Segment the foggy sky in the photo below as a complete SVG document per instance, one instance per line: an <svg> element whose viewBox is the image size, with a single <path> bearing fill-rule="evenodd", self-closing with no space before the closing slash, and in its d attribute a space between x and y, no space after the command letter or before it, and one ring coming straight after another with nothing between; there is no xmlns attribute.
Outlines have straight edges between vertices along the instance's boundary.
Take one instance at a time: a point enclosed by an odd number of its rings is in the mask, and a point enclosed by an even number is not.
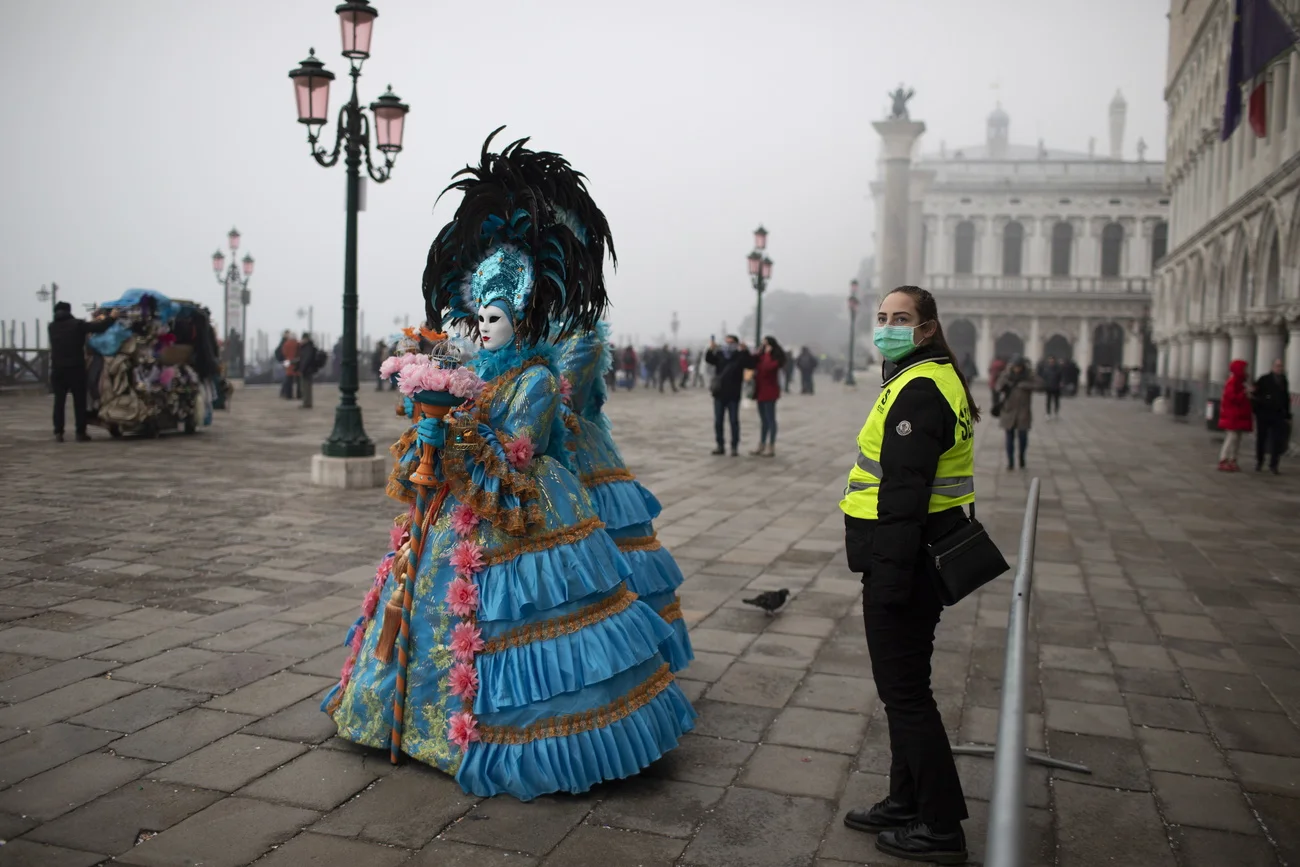
<svg viewBox="0 0 1300 867"><path fill-rule="evenodd" d="M390 83L412 110L392 181L368 189L368 210L360 216L360 295L368 333L391 332L394 316L421 314L420 277L432 235L454 212L456 197L433 201L452 173L473 160L493 127L570 157L610 221L621 264L611 279L613 331L651 341L666 333L672 310L681 312L683 341L737 326L754 302L745 269L753 228L768 228L774 289L841 294L871 248L870 183L878 144L869 122L884 116L888 92L901 81L916 89L911 116L927 122L926 151L982 143L985 119L998 96L1011 117L1011 140L1085 151L1091 136L1105 153L1107 105L1118 87L1128 100L1127 157L1141 135L1157 160L1164 153L1167 4L1164 0L921 0L686 2L377 0L375 35L361 82L361 100L369 104ZM235 224L256 263L248 331L305 328L293 311L313 304L317 331L340 333L344 216L344 169L321 169L310 158L287 76L312 46L337 77L329 99L332 116L347 96L334 0L233 0L219 4L152 0L45 0L7 4L7 45L0 58L7 94L7 135L0 139L4 205L0 225L0 320L47 315L33 292L53 280L76 308L138 286L207 303L221 319L221 289L211 274L210 256Z"/></svg>

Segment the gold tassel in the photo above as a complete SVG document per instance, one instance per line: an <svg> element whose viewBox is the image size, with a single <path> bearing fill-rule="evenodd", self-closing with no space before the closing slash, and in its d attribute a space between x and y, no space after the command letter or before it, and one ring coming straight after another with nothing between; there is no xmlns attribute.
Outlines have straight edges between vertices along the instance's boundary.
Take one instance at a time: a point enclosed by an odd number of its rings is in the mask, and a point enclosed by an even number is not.
<svg viewBox="0 0 1300 867"><path fill-rule="evenodd" d="M399 600L396 604L392 601L388 602L385 607L382 629L373 654L378 661L385 663L391 662L396 639L400 630L402 619L402 608L399 594L393 594Z"/></svg>

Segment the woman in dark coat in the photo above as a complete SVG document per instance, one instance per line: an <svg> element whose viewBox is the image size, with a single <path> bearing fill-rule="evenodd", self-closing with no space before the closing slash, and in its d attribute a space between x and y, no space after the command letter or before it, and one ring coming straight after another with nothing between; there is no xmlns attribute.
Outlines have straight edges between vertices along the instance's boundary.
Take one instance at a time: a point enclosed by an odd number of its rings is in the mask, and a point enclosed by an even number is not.
<svg viewBox="0 0 1300 867"><path fill-rule="evenodd" d="M1014 470L1017 444L1019 455L1019 468L1024 469L1029 433L1032 426L1032 400L1034 391L1042 385L1041 380L1031 372L1023 358L1018 358L1002 374L997 383L995 399L1000 405L1000 422L1006 437L1005 444L1008 461L1008 470Z"/></svg>
<svg viewBox="0 0 1300 867"><path fill-rule="evenodd" d="M774 457L774 449L777 432L776 403L782 393L781 374L786 365L787 355L773 336L766 336L754 363L755 397L759 411L761 432L759 447L751 454L757 456Z"/></svg>

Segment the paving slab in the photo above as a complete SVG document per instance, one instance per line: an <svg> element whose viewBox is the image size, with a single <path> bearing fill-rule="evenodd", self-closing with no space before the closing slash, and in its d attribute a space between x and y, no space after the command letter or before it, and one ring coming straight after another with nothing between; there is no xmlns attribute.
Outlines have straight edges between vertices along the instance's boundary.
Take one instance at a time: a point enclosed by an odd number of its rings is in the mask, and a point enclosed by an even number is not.
<svg viewBox="0 0 1300 867"><path fill-rule="evenodd" d="M587 796L551 796L547 795L525 804L507 796L500 796L479 802L465 818L442 833L444 839L523 852L539 856L549 853L577 826L596 805L595 799Z"/></svg>
<svg viewBox="0 0 1300 867"><path fill-rule="evenodd" d="M0 793L0 811L25 815L44 821L53 819L133 780L157 767L157 763L99 753L90 753L25 780Z"/></svg>
<svg viewBox="0 0 1300 867"><path fill-rule="evenodd" d="M1119 864L1140 864L1144 867L1175 867L1176 862L1151 793L1125 792L1058 780L1054 787L1060 867L1096 867Z"/></svg>
<svg viewBox="0 0 1300 867"><path fill-rule="evenodd" d="M227 792L233 792L306 751L305 746L288 742L236 733L221 739L165 767L152 777L157 780Z"/></svg>
<svg viewBox="0 0 1300 867"><path fill-rule="evenodd" d="M712 808L725 792L724 788L672 780L651 778L642 776L604 785L596 793L602 801L587 820L592 824L681 838L689 838L700 824L707 820Z"/></svg>
<svg viewBox="0 0 1300 867"><path fill-rule="evenodd" d="M101 854L69 849L27 840L12 840L7 843L0 854L0 862L7 867L97 867L106 857Z"/></svg>
<svg viewBox="0 0 1300 867"><path fill-rule="evenodd" d="M31 699L0 709L0 727L36 728L73 717L143 689L142 685L110 679L106 677L92 677L52 691Z"/></svg>
<svg viewBox="0 0 1300 867"><path fill-rule="evenodd" d="M119 643L113 639L91 635L61 632L24 626L20 624L0 631L0 651L63 660L72 659Z"/></svg>
<svg viewBox="0 0 1300 867"><path fill-rule="evenodd" d="M285 708L309 696L317 694L333 685L336 679L282 671L210 701L204 707L257 716L267 716Z"/></svg>
<svg viewBox="0 0 1300 867"><path fill-rule="evenodd" d="M79 756L96 750L121 737L121 733L97 730L76 725L57 723L34 730L0 743L0 787L6 787L26 778L58 766Z"/></svg>
<svg viewBox="0 0 1300 867"><path fill-rule="evenodd" d="M120 788L31 831L25 838L74 848L119 855L133 848L142 832L162 832L224 797L224 793L150 781L146 780Z"/></svg>
<svg viewBox="0 0 1300 867"><path fill-rule="evenodd" d="M88 727L127 733L134 732L171 717L206 700L208 695L163 687L154 687L133 693L73 718L69 722Z"/></svg>
<svg viewBox="0 0 1300 867"><path fill-rule="evenodd" d="M639 867L673 867L685 846L687 841L617 829L582 824L575 828L542 863L548 867L607 867L612 864L635 864Z"/></svg>
<svg viewBox="0 0 1300 867"><path fill-rule="evenodd" d="M116 668L117 664L112 662L86 659L71 659L65 661L37 666L26 673L18 673L0 683L0 702L11 704L24 701L91 677L95 677ZM39 658L30 657L33 661Z"/></svg>
<svg viewBox="0 0 1300 867"><path fill-rule="evenodd" d="M194 708L125 737L113 746L117 754L171 763L256 721L254 717L198 708Z"/></svg>
<svg viewBox="0 0 1300 867"><path fill-rule="evenodd" d="M407 862L412 854L410 850L308 832L304 832L284 844L279 846L266 857L257 862L258 867L396 867Z"/></svg>
<svg viewBox="0 0 1300 867"><path fill-rule="evenodd" d="M739 780L739 784L786 794L835 799L849 770L850 761L849 757L814 750L769 744L760 744Z"/></svg>
<svg viewBox="0 0 1300 867"><path fill-rule="evenodd" d="M274 847L290 839L317 818L317 814L308 810L234 797L221 800L147 841L117 859L120 863L150 867L174 867L185 864L201 864L205 867L244 867Z"/></svg>
<svg viewBox="0 0 1300 867"><path fill-rule="evenodd" d="M685 867L732 867L743 864L747 867L803 867L810 862L820 843L822 832L835 813L830 803L820 799L782 795L761 790L738 787L730 790L715 810L713 820L706 824L688 846L679 863Z"/></svg>
<svg viewBox="0 0 1300 867"><path fill-rule="evenodd" d="M305 753L277 770L255 781L238 792L242 796L325 811L335 808L377 779L390 771L392 767L384 757L333 750L317 750Z"/></svg>
<svg viewBox="0 0 1300 867"><path fill-rule="evenodd" d="M478 799L465 794L449 776L407 763L379 780L359 795L325 817L310 829L316 832L415 849L423 846L450 824L466 814Z"/></svg>
<svg viewBox="0 0 1300 867"><path fill-rule="evenodd" d="M495 848L479 846L442 839L434 839L418 852L405 867L536 867L540 862L538 858L526 854Z"/></svg>
<svg viewBox="0 0 1300 867"><path fill-rule="evenodd" d="M1152 772L1152 780L1164 817L1173 824L1229 831L1246 834L1258 833L1259 827L1238 787L1231 781L1163 772Z"/></svg>

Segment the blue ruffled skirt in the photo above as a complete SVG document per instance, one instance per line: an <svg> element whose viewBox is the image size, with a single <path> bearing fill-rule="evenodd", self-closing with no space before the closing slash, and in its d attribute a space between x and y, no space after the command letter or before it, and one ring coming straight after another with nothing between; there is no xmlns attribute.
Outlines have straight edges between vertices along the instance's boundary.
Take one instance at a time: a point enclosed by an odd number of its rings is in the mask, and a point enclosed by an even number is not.
<svg viewBox="0 0 1300 867"><path fill-rule="evenodd" d="M687 668L694 657L677 591L685 578L670 552L659 543L653 524L663 508L656 497L631 475L605 424L588 418L578 417L578 431L571 437L576 449L574 459L579 475L608 534L625 556L632 570L627 585L672 627L672 635L661 645L660 650L674 672Z"/></svg>
<svg viewBox="0 0 1300 867"><path fill-rule="evenodd" d="M429 528L418 564L410 627L401 751L454 775L465 791L483 797L506 793L525 801L553 791L584 792L601 781L634 775L676 745L681 735L693 728L695 712L675 681L661 648L672 644L674 630L656 611L653 592L649 603L628 590L629 564L610 535L601 530L589 500L574 477L551 458L540 457L528 472L538 484L546 524L521 537L506 535L484 520L467 539L482 550L485 562L472 579L479 592L475 625L483 645L472 660L478 687L471 701L452 693L456 629L465 622L452 611L446 598L456 574L449 557L459 541L451 517L459 502L450 496ZM370 747L389 749L399 664L396 652L389 663L374 658L383 620L383 606L399 583L390 574L384 581L377 615L356 625L364 634L349 676L329 693L322 706L337 723L339 736ZM473 716L474 736L464 747L453 736L453 718Z"/></svg>

